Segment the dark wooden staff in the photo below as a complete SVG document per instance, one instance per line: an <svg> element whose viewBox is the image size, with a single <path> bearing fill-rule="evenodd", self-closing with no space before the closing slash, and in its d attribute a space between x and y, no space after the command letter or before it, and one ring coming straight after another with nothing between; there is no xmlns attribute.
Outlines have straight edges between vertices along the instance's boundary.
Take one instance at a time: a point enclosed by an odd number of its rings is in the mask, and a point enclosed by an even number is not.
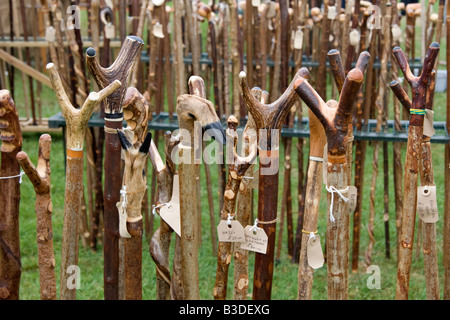
<svg viewBox="0 0 450 320"><path fill-rule="evenodd" d="M189 80L189 87L191 94L187 94L178 96L176 111L178 116L179 128L190 134L189 139L182 140L178 147L180 156L187 160L182 160L178 167L179 173L181 225L181 257L182 281L185 299L199 299L198 248L198 241L197 226L198 226L196 178L198 175L198 168L199 164L194 162L194 153L199 150L193 150L196 145L201 146L201 143L195 142L195 138L200 139L194 135L194 122L199 121L204 130L211 129L219 130L223 134L223 130L213 104L208 100L201 97L206 95L203 79L197 76L192 76ZM223 136L219 138L224 142L225 138Z"/></svg>
<svg viewBox="0 0 450 320"><path fill-rule="evenodd" d="M33 185L36 195L35 207L37 224L36 226L37 232L38 260L40 281L40 294L41 300L56 300L56 294L55 259L53 247L52 206L50 176L50 160L51 136L47 134L42 134L39 140L39 156L37 166L35 167L26 153L22 151L17 154L16 159Z"/></svg>
<svg viewBox="0 0 450 320"><path fill-rule="evenodd" d="M427 297L428 300L439 300L439 280L438 263L436 241L436 223L427 223L420 220L419 223L423 223L422 232L425 276ZM420 181L422 186L435 186L433 170L430 137L423 135L421 143L420 154ZM395 80L389 84L392 90L407 112L409 113L412 106L412 103L407 94L398 82ZM429 84L427 88L426 103L425 109L432 110L436 76L434 69L431 74Z"/></svg>
<svg viewBox="0 0 450 320"><path fill-rule="evenodd" d="M105 299L110 300L114 300L118 299L118 290L119 250L119 226L118 211L116 205L119 201L121 185L122 180L120 170L121 157L120 146L116 130L122 128L123 116L122 103L127 87L127 81L136 60L140 58L140 54L143 44L143 40L135 36L127 36L116 59L112 65L106 68L102 67L96 59L96 51L92 48L88 48L86 52L87 56L87 64L89 71L100 88L104 88L117 79L121 81L121 87L114 94L107 98L105 109L105 158L104 169L105 173L104 202L104 283Z"/></svg>
<svg viewBox="0 0 450 320"><path fill-rule="evenodd" d="M400 245L398 261L396 299L400 300L404 300L408 299L409 287L409 281L413 246L416 211L417 191L421 143L423 133L424 109L426 105L427 88L429 84L430 77L439 51L439 43L433 42L430 46L424 60L422 72L419 77L414 76L411 71L405 55L399 47L393 48L393 55L399 67L402 71L407 81L411 86L413 97L411 105L406 158L405 163L403 206L401 228Z"/></svg>
<svg viewBox="0 0 450 320"><path fill-rule="evenodd" d="M0 188L4 194L0 198L0 204L1 208L0 215L0 299L5 300L19 300L19 289L22 270L21 267L21 255L20 250L19 227L20 177L20 166L16 160L17 153L21 151L22 145L22 133L19 121L19 115L9 91L7 90L0 90L0 139L2 143L1 147Z"/></svg>
<svg viewBox="0 0 450 320"><path fill-rule="evenodd" d="M445 196L444 217L443 236L444 266L445 270L444 289L444 300L450 300L450 195L450 148L450 144L446 144L445 151ZM450 43L450 7L447 1L446 22L446 43ZM446 120L447 132L450 132L450 90L447 90ZM446 46L447 75L447 83L450 83L450 46Z"/></svg>
<svg viewBox="0 0 450 320"><path fill-rule="evenodd" d="M253 144L249 155L244 157L239 156L236 152L237 136L236 129L239 123L239 122L232 114L228 119L228 128L226 132L227 138L233 141L233 155L231 163L228 164L228 177L224 195L224 204L220 214L220 220L226 220L230 217L234 218L239 214L236 210L236 201L241 182L247 170L251 165L256 157L256 144ZM232 256L232 242L219 242L218 248L216 278L214 289L214 298L217 300L225 300L227 294L228 272Z"/></svg>
<svg viewBox="0 0 450 320"><path fill-rule="evenodd" d="M145 167L152 136L150 132L147 134L145 139L138 149L129 141L123 132L118 131L118 136L124 152L124 160L125 164L124 173L122 204L126 213L126 227L128 234L124 240L124 263L125 285L125 300L142 300L142 257L143 217L141 213L141 205L147 189L147 179Z"/></svg>
<svg viewBox="0 0 450 320"><path fill-rule="evenodd" d="M349 234L349 219L347 202L343 199L341 194L346 192L350 182L348 159L348 140L349 125L352 120L352 111L355 99L363 80L363 70L354 67L346 76L343 84L339 102L331 100L326 104L305 79L301 78L295 83L295 90L316 116L323 125L327 139L327 155L328 159L327 168L328 205L330 216L327 220L327 243L328 287L328 296L329 300L347 299L348 280ZM364 51L363 56L367 57L368 53Z"/></svg>
<svg viewBox="0 0 450 320"><path fill-rule="evenodd" d="M63 115L66 120L66 136L67 158L65 202L64 214L61 265L60 298L73 300L77 297L75 288L69 289L68 282L70 279L71 274L67 272L70 265L78 266L78 223L81 207L81 193L83 182L83 148L85 133L90 118L96 106L105 98L113 93L122 84L117 80L97 93L93 92L89 95L81 109L75 109L71 103L63 87L61 80L54 64L50 62L47 66L47 70L55 93Z"/></svg>
<svg viewBox="0 0 450 320"><path fill-rule="evenodd" d="M271 104L262 104L252 95L247 83L245 71L240 73L241 94L244 100L244 104L253 117L258 131L258 145L260 161L259 182L258 211L258 219L268 237L268 244L266 254L256 253L255 256L253 299L258 300L266 300L270 299L271 295L274 261L276 224L277 214L278 188L278 179L279 175L278 168L279 155L278 142L279 135L274 137L276 145L271 145L272 139L272 134L276 134L280 130L289 111L296 102L296 96L294 90L294 81L307 71L302 68L297 73L291 83L281 97ZM262 129L268 130L261 134ZM275 173L272 169L276 169Z"/></svg>

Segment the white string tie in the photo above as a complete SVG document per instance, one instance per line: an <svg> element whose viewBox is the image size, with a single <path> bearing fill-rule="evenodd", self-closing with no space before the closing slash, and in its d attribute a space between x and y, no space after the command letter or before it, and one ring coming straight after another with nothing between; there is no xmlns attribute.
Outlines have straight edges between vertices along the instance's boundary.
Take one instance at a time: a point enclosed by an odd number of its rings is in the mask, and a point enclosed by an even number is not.
<svg viewBox="0 0 450 320"><path fill-rule="evenodd" d="M25 172L21 170L19 174L17 175L6 177L0 177L0 179L10 179L14 178L19 177L19 184L23 183L22 182L22 177L25 173Z"/></svg>
<svg viewBox="0 0 450 320"><path fill-rule="evenodd" d="M309 237L309 239L315 239L315 237L316 237L314 232L310 232Z"/></svg>
<svg viewBox="0 0 450 320"><path fill-rule="evenodd" d="M326 187L327 191L331 193L332 194L331 198L330 213L330 220L331 222L335 222L335 219L332 212L333 212L334 200L334 193L337 193L344 202L348 202L350 200L341 193L345 193L348 191L349 187L347 186L345 189L341 190L336 189L334 186L329 186L331 187Z"/></svg>
<svg viewBox="0 0 450 320"><path fill-rule="evenodd" d="M227 223L230 227L231 225L231 221L234 217L233 215L232 217L230 213L228 213Z"/></svg>
<svg viewBox="0 0 450 320"><path fill-rule="evenodd" d="M257 231L261 229L261 227L260 229L257 225L259 221L257 220L259 219L255 219L254 225L252 227L251 226L249 230L252 231Z"/></svg>
<svg viewBox="0 0 450 320"><path fill-rule="evenodd" d="M123 197L122 206L126 208L127 206L127 196L126 185L123 185L122 189L120 191L121 196Z"/></svg>
<svg viewBox="0 0 450 320"><path fill-rule="evenodd" d="M169 203L161 203L161 204L154 206L156 205L152 205L152 209L153 207L152 212L154 216L156 213L156 209L157 209L166 205L167 205L169 209L171 206L171 204Z"/></svg>

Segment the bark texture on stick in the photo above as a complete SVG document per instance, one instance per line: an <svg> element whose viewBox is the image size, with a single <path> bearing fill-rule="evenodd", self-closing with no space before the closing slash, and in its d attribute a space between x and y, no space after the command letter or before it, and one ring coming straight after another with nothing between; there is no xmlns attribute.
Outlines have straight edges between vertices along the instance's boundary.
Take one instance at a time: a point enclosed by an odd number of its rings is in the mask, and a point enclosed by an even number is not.
<svg viewBox="0 0 450 320"><path fill-rule="evenodd" d="M439 44L434 42L429 47L423 63L423 67L421 75L416 78L411 71L405 55L399 47L393 48L393 54L398 66L402 71L407 81L411 86L413 97L411 105L411 114L409 123L408 136L405 165L403 207L401 227L400 246L399 251L397 277L396 300L408 300L410 271L411 265L415 223L416 218L417 192L421 143L422 142L424 114L417 114L416 110L424 109L426 104L427 89L432 71L439 51Z"/></svg>
<svg viewBox="0 0 450 320"><path fill-rule="evenodd" d="M37 222L36 228L37 232L38 260L40 283L40 294L41 300L56 300L56 292L55 259L53 247L52 204L50 189L50 158L51 136L47 134L42 134L39 140L39 156L37 166L34 166L26 153L22 151L18 153L16 157L23 170L30 180L33 185L36 195L35 207Z"/></svg>
<svg viewBox="0 0 450 320"><path fill-rule="evenodd" d="M19 230L19 217L20 185L19 181L20 166L16 160L17 153L21 151L22 145L22 134L19 121L19 115L9 91L7 90L0 90L0 140L2 141L1 148L1 158L0 177L10 177L17 176L13 178L0 179L0 189L3 195L0 199L1 212L0 213L0 300L18 300L21 275L21 260Z"/></svg>

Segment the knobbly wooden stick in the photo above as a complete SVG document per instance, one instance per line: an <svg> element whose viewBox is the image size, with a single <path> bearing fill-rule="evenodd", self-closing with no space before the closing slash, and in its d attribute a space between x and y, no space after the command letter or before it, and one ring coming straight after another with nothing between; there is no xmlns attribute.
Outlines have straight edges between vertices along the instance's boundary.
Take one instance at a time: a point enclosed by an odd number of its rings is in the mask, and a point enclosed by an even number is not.
<svg viewBox="0 0 450 320"><path fill-rule="evenodd" d="M228 128L226 132L228 139L233 139L234 146L232 162L228 164L228 177L224 195L224 204L220 214L220 220L227 220L229 216L233 217L237 215L236 206L236 200L242 179L248 169L256 157L256 144L253 144L251 153L246 157L239 157L236 152L237 136L236 129L239 123L237 119L232 114L228 119ZM226 300L227 289L228 271L232 256L232 242L219 242L218 248L216 278L214 290L214 298L217 300Z"/></svg>
<svg viewBox="0 0 450 320"><path fill-rule="evenodd" d="M37 167L34 166L26 153L22 151L18 153L16 157L18 162L33 185L36 195L35 209L37 218L37 223L36 227L37 231L38 259L40 282L40 294L41 300L56 300L56 295L55 260L53 246L53 238L52 215L53 210L50 189L50 158L51 136L47 134L42 134L39 140L39 157Z"/></svg>
<svg viewBox="0 0 450 320"><path fill-rule="evenodd" d="M263 228L268 238L267 254L255 253L255 260L253 298L257 300L261 299L266 300L270 299L271 295L274 262L275 240L277 211L278 189L278 164L279 158L278 153L279 131L289 111L296 101L294 89L294 81L298 79L300 75L305 73L305 69L300 69L295 76L293 80L281 97L271 104L263 104L254 97L248 87L245 72L240 73L241 92L246 108L252 115L259 132L258 136L258 143L260 162L258 208L258 220L263 224ZM263 128L268 131L260 132ZM275 135L273 140L271 135Z"/></svg>
<svg viewBox="0 0 450 320"><path fill-rule="evenodd" d="M182 95L178 96L176 109L180 129L185 130L185 133L189 133L190 137L181 141L179 145L179 154L183 159L179 165L180 201L181 223L181 258L182 280L185 299L199 299L198 260L198 234L196 234L198 214L197 213L197 192L195 186L195 179L198 175L198 165L194 161L194 148L196 144L194 133L194 122L199 121L204 130L211 128L223 131L219 119L216 114L213 104L209 101L200 97L205 95L205 87L202 79L197 76L192 76L189 80L189 86L191 94ZM225 141L224 136L221 141ZM202 146L201 143L196 146Z"/></svg>
<svg viewBox="0 0 450 320"><path fill-rule="evenodd" d="M147 162L146 158L150 147L151 139L150 131L143 142L137 150L128 140L123 132L118 131L119 140L124 151L125 159L124 158L125 165L123 183L123 190L125 195L122 195L122 210L125 210L126 218L126 227L128 235L121 235L124 237L125 261L124 269L125 279L125 300L142 300L142 247L143 225L143 217L141 213L141 204L147 188L147 180L145 166Z"/></svg>
<svg viewBox="0 0 450 320"><path fill-rule="evenodd" d="M71 265L78 266L78 219L81 208L81 191L83 183L83 147L85 132L90 118L96 106L105 98L113 93L116 89L120 87L121 83L117 80L99 92L91 92L81 109L75 109L72 105L63 88L61 80L54 64L50 62L47 67L51 82L63 115L66 120L66 136L67 160L65 202L61 267L60 299L76 299L76 288L70 289L67 282L71 274L67 274L67 270Z"/></svg>
<svg viewBox="0 0 450 320"><path fill-rule="evenodd" d="M16 160L17 153L21 151L22 145L22 134L19 120L19 116L13 100L8 90L0 90L0 140L2 141L1 150L0 183L0 189L4 193L0 199L0 243L0 300L19 300L19 288L22 270L21 269L21 255L20 250L19 227L20 177L20 166Z"/></svg>
<svg viewBox="0 0 450 320"><path fill-rule="evenodd" d="M445 200L444 213L443 238L444 266L445 270L444 291L444 300L450 300L450 195L449 197L450 189L450 144L446 144L445 153ZM446 120L447 132L450 132L450 90L447 90ZM450 41L450 7L447 1L446 24L447 27L446 32L446 40L448 44ZM447 83L450 83L450 46L447 46L446 50L447 72Z"/></svg>
<svg viewBox="0 0 450 320"><path fill-rule="evenodd" d="M323 125L328 143L327 183L328 197L328 205L330 216L327 220L327 253L328 275L328 298L333 300L338 299L347 299L348 279L349 233L349 219L347 203L338 195L336 190L344 194L349 186L348 160L347 155L348 133L354 101L363 80L363 70L356 68L347 73L340 97L339 102L331 100L326 104L322 99L302 77L295 84L296 91ZM363 55L368 56L367 52Z"/></svg>
<svg viewBox="0 0 450 320"><path fill-rule="evenodd" d="M403 206L400 245L398 261L396 299L401 300L408 300L410 270L411 264L416 212L417 190L421 142L423 131L423 126L424 116L415 113L410 116L408 135L407 151L405 165ZM405 55L399 47L393 48L393 55L398 65L411 87L413 96L411 110L424 109L426 101L427 88L432 70L439 51L439 44L435 42L430 45L424 61L421 75L418 77L414 76L411 71Z"/></svg>
<svg viewBox="0 0 450 320"><path fill-rule="evenodd" d="M96 59L96 51L92 48L88 48L86 52L87 56L87 64L89 71L100 88L104 88L116 79L120 80L121 84L120 88L112 95L107 98L105 109L105 155L104 172L105 170L104 207L104 283L105 299L110 300L114 300L118 299L119 244L119 222L116 204L119 200L122 178L121 180L120 165L121 161L120 144L115 130L122 128L123 114L122 103L127 87L127 80L132 72L135 60L139 58L143 43L141 39L135 36L127 36L116 59L112 65L106 68L102 67Z"/></svg>

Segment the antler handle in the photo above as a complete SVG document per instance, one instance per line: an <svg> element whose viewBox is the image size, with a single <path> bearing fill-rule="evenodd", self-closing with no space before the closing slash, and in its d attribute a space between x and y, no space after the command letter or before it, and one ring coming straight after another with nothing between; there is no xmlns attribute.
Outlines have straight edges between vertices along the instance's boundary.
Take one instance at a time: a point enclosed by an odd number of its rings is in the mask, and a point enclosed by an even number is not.
<svg viewBox="0 0 450 320"><path fill-rule="evenodd" d="M22 134L19 119L19 115L11 95L8 90L0 90L0 139L2 142L1 148L1 152L10 152L19 150L22 146Z"/></svg>

